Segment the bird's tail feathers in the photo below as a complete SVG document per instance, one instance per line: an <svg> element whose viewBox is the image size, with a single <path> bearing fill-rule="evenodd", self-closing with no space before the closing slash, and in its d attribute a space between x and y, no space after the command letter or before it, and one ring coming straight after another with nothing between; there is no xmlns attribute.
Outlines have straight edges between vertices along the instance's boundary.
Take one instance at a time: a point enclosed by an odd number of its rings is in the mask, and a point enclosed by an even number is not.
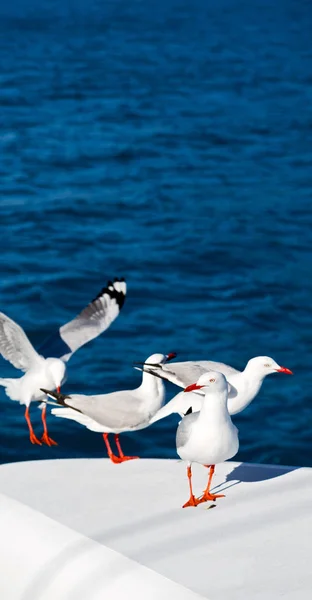
<svg viewBox="0 0 312 600"><path fill-rule="evenodd" d="M41 403L39 405L39 409L43 409L46 405L58 407L61 405L56 402L57 401L52 401L52 400L48 398L44 398L40 401Z"/></svg>
<svg viewBox="0 0 312 600"><path fill-rule="evenodd" d="M7 395L11 400L19 401L20 399L20 379L18 378L0 378L0 386L4 387Z"/></svg>
<svg viewBox="0 0 312 600"><path fill-rule="evenodd" d="M73 409L69 408L60 408L58 404L58 407L51 410L51 414L52 414L58 417L70 419L78 419L80 415L80 413L76 413Z"/></svg>
<svg viewBox="0 0 312 600"><path fill-rule="evenodd" d="M51 412L54 416L63 418L73 420L82 425L83 425L91 431L103 433L105 430L102 425L98 423L86 415L71 408L53 408Z"/></svg>

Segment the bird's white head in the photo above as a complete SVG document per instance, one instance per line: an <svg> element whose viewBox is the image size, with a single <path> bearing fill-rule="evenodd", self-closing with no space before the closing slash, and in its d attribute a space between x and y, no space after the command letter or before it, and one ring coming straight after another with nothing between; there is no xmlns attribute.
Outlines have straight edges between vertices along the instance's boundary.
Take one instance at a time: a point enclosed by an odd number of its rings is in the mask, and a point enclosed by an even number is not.
<svg viewBox="0 0 312 600"><path fill-rule="evenodd" d="M285 367L281 366L273 359L269 357L265 356L259 356L249 360L246 366L245 371L259 377L263 378L270 374L278 372L293 375L292 371Z"/></svg>
<svg viewBox="0 0 312 600"><path fill-rule="evenodd" d="M190 392L198 390L202 390L203 394L212 393L212 394L219 393L227 393L228 389L228 385L227 381L225 377L222 373L215 371L211 371L202 375L195 384L191 384L184 389L184 392Z"/></svg>
<svg viewBox="0 0 312 600"><path fill-rule="evenodd" d="M59 392L62 384L66 378L66 366L64 362L60 359L54 358L47 358L46 361L47 366L52 377L54 383L55 389Z"/></svg>

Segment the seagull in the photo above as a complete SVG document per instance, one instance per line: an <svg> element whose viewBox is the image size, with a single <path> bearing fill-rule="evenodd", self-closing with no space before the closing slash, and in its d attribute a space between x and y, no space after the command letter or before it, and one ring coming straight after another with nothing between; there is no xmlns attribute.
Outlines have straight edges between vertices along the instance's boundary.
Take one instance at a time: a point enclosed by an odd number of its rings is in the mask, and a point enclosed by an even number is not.
<svg viewBox="0 0 312 600"><path fill-rule="evenodd" d="M279 372L277 373L293 374L291 370L276 363L274 359L264 356L259 356L249 360L244 370L239 371L223 363L208 361L174 363L168 367L161 365L156 367L145 364L141 365L142 369L184 388L202 374L211 370L220 372L224 374L228 383L228 407L230 415L234 415L242 411L247 407L260 391L263 381L268 374ZM199 391L194 393L185 395L183 392L178 394L155 414L150 423L151 424L174 413L178 413L181 416L185 415L190 407L194 413L200 410L202 402L202 396Z"/></svg>
<svg viewBox="0 0 312 600"><path fill-rule="evenodd" d="M61 386L66 378L66 363L76 350L106 330L118 315L124 303L126 292L126 282L122 279L115 279L114 282L109 281L92 302L73 320L60 327L56 335L51 337L52 341L58 339L59 349L54 356L44 357L45 351L39 348L39 353L35 350L22 328L5 314L0 312L0 354L16 368L26 373L18 378L0 378L0 386L3 386L8 397L26 406L25 417L29 430L31 444L38 444L57 445L55 441L49 437L46 421L46 404L42 411L43 434L41 440L36 437L30 420L29 409L31 401L42 401L45 397L39 387L45 387L60 392Z"/></svg>
<svg viewBox="0 0 312 600"><path fill-rule="evenodd" d="M185 388L184 392L192 392L199 389L204 395L201 408L199 412L187 414L180 423L177 430L176 439L177 452L181 459L188 462L187 470L190 492L190 498L182 507L196 506L204 501L214 501L220 497L225 497L221 494L212 494L210 488L216 464L220 463L235 456L239 448L238 430L231 420L227 406L228 388L227 380L221 372L211 371L202 375L196 383ZM191 466L194 461L210 469L207 486L201 499L194 497L192 486L192 473Z"/></svg>
<svg viewBox="0 0 312 600"><path fill-rule="evenodd" d="M89 430L102 433L110 460L116 464L129 460L139 458L138 456L125 456L122 451L119 440L119 434L126 431L135 431L147 427L152 416L160 407L164 401L165 391L163 381L149 373L143 372L141 385L133 390L123 390L105 394L88 396L75 394L71 395L65 395L42 388L43 392L64 408L54 408L51 412L57 417L73 420L87 427ZM154 354L147 359L150 364L157 365L163 364L175 357L176 353L164 354ZM115 433L115 441L119 456L114 455L108 439L109 433Z"/></svg>

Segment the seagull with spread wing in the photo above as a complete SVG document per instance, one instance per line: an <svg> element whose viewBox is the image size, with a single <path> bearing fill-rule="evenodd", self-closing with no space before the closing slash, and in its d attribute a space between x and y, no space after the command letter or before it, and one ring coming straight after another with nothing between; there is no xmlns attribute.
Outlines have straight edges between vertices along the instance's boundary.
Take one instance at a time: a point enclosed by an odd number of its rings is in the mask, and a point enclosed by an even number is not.
<svg viewBox="0 0 312 600"><path fill-rule="evenodd" d="M66 378L66 363L75 351L105 331L117 317L124 303L126 294L126 282L122 279L115 279L114 282L109 281L92 302L73 320L60 327L58 332L39 349L39 353L35 350L22 328L5 314L0 312L0 354L16 368L24 372L24 375L18 378L0 378L0 386L4 387L8 397L26 406L25 415L29 430L31 444L39 444L56 445L56 442L49 437L46 421L46 405L42 411L42 419L44 431L41 440L36 437L30 419L29 408L32 401L42 401L46 395L39 389L43 387L60 392L61 386ZM58 341L58 349L46 357L48 348L53 346L54 341Z"/></svg>

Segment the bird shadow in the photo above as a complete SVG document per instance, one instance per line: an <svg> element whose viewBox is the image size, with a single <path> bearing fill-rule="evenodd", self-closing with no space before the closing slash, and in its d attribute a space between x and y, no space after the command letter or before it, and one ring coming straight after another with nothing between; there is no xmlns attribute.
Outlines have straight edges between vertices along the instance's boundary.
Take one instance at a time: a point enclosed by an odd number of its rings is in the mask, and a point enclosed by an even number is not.
<svg viewBox="0 0 312 600"><path fill-rule="evenodd" d="M215 486L214 490L223 491L241 483L253 483L268 480L285 475L301 467L291 467L275 465L258 465L245 463L241 463L233 468L231 472L227 474L225 481Z"/></svg>

